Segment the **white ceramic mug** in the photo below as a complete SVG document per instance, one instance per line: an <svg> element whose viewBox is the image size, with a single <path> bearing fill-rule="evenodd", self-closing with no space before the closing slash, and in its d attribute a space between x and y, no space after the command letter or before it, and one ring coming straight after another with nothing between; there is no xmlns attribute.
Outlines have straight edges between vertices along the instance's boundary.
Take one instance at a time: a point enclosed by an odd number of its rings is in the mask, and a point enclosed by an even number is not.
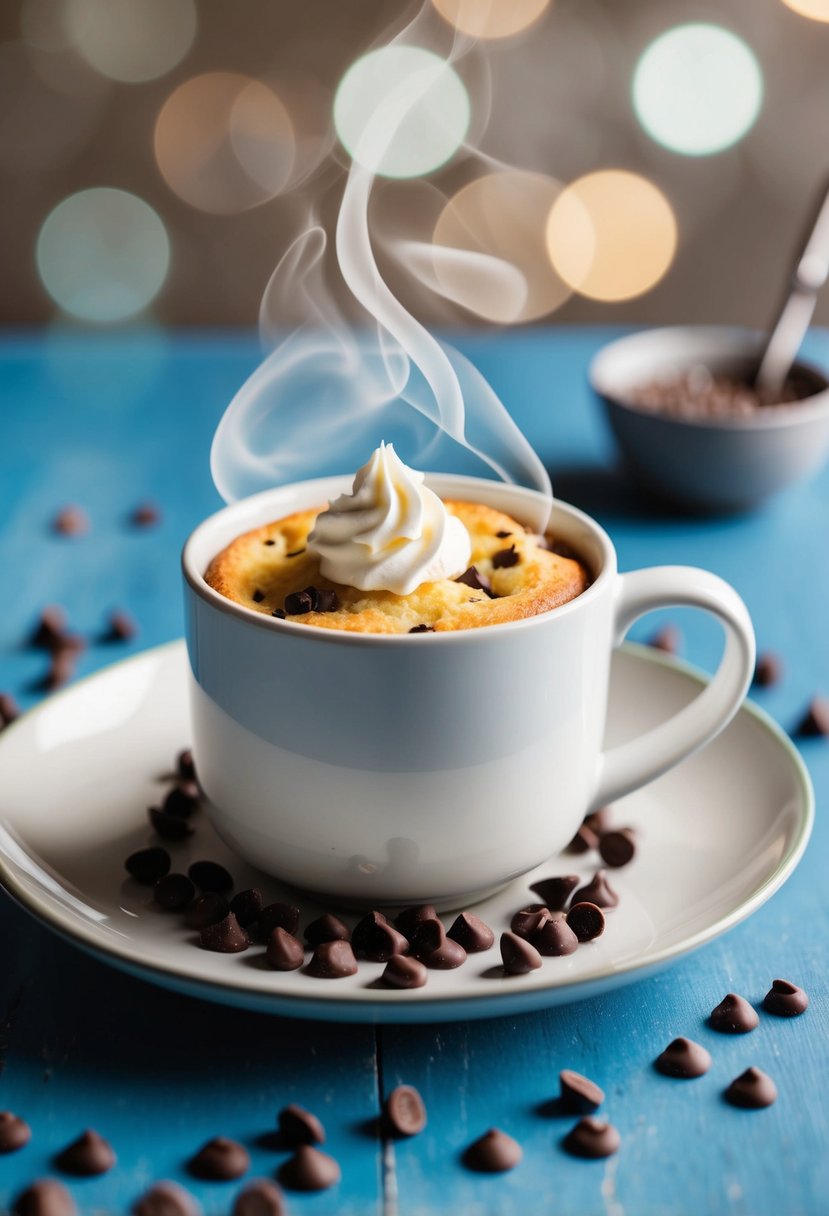
<svg viewBox="0 0 829 1216"><path fill-rule="evenodd" d="M384 906L428 901L444 906L472 901L541 863L571 840L586 813L650 781L714 737L738 710L754 670L754 636L747 610L735 591L715 575L698 569L665 566L619 575L611 539L589 516L560 502L554 505L550 532L571 544L591 568L595 579L583 594L553 611L519 621L464 631L410 635L363 635L281 621L234 604L206 585L202 575L212 557L239 534L300 509L321 505L350 487L350 476L292 484L236 502L203 522L187 541L183 556L195 761L216 830L248 861L290 883L340 901ZM635 618L665 605L692 605L716 614L724 625L727 646L715 678L688 707L644 735L604 753L602 747L611 654ZM426 481L442 496L485 502L523 520L540 497L534 491L481 479L433 474Z"/></svg>

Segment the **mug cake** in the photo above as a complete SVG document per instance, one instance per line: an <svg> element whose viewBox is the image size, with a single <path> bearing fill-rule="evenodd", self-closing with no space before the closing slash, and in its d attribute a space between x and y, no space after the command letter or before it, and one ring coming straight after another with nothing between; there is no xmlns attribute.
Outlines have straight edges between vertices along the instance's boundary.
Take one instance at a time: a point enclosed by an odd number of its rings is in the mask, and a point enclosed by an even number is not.
<svg viewBox="0 0 829 1216"><path fill-rule="evenodd" d="M458 631L518 620L553 610L578 596L590 583L589 571L576 556L497 509L481 503L440 498L424 484L424 475L405 466L390 444L382 444L355 476L352 491L319 508L299 511L237 537L213 558L204 574L207 583L226 598L259 613L302 624L359 633L392 634Z"/></svg>

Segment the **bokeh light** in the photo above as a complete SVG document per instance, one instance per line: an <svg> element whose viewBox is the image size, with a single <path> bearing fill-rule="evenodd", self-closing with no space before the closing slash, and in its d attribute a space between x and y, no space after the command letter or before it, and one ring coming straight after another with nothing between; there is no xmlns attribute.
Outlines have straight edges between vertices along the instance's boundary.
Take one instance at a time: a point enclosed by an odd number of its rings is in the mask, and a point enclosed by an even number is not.
<svg viewBox="0 0 829 1216"><path fill-rule="evenodd" d="M521 171L504 171L478 178L461 189L447 203L437 221L433 235L436 277L450 298L491 321L509 323L532 320L549 313L562 304L571 293L571 289L553 270L545 254L545 229L548 216L562 189L562 185L546 175ZM526 286L526 297L515 312L514 298L501 291L495 276L488 290L485 275L472 277L462 259L442 258L440 246L486 254L513 265L522 273Z"/></svg>
<svg viewBox="0 0 829 1216"><path fill-rule="evenodd" d="M197 17L194 0L66 0L66 28L73 45L89 64L105 76L127 83L147 81L164 75L180 62L190 49L196 33Z"/></svg>
<svg viewBox="0 0 829 1216"><path fill-rule="evenodd" d="M67 49L70 45L70 39L65 20L66 5L65 0L24 0L20 13L20 29L22 37L29 46L45 51L56 52Z"/></svg>
<svg viewBox="0 0 829 1216"><path fill-rule="evenodd" d="M677 241L677 225L670 203L655 185L641 176L622 170L602 170L581 177L564 190L553 205L547 222L546 239L550 260L562 279L582 295L601 301L619 301L640 295L655 285L667 271L674 257Z"/></svg>
<svg viewBox="0 0 829 1216"><path fill-rule="evenodd" d="M747 133L757 118L763 100L763 76L755 54L742 39L728 30L712 24L694 23L676 27L662 34L650 44L639 59L633 79L633 103L636 114L645 131L657 142L675 152L691 156L709 155L730 147Z"/></svg>
<svg viewBox="0 0 829 1216"><path fill-rule="evenodd" d="M784 5L799 15L821 22L829 22L829 0L783 0Z"/></svg>
<svg viewBox="0 0 829 1216"><path fill-rule="evenodd" d="M290 178L294 161L294 134L290 116L276 93L264 83L233 72L210 72L191 79L176 88L164 104L156 122L154 145L158 167L171 189L193 207L215 214L229 214L246 210L271 199L283 189Z"/></svg>
<svg viewBox="0 0 829 1216"><path fill-rule="evenodd" d="M508 37L526 29L536 22L549 6L552 0L432 0L435 9L458 30L473 37L492 40Z"/></svg>
<svg viewBox="0 0 829 1216"><path fill-rule="evenodd" d="M113 323L132 317L146 308L160 290L168 271L170 251L165 228L155 211L145 202L131 193L110 188L93 188L75 194L62 201L48 216L40 231L36 252L38 271L49 294L66 313L83 320L99 323Z"/></svg>
<svg viewBox="0 0 829 1216"><path fill-rule="evenodd" d="M77 96L68 105L66 96L50 87L40 79L26 47L16 42L0 43L0 168L18 176L58 168L78 153L91 137L101 110L101 98L97 96Z"/></svg>
<svg viewBox="0 0 829 1216"><path fill-rule="evenodd" d="M368 53L351 66L339 84L334 103L334 121L339 139L354 160L375 173L394 178L408 178L431 172L447 162L463 143L470 123L470 101L463 82L448 62L432 52L413 46L388 46Z"/></svg>

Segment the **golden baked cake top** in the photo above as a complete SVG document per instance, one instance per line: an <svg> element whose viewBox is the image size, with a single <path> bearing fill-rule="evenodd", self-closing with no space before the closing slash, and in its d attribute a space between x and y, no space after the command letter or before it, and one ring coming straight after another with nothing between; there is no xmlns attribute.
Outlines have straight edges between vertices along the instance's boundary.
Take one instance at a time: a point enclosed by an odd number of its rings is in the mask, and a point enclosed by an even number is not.
<svg viewBox="0 0 829 1216"><path fill-rule="evenodd" d="M470 571L458 578L425 582L404 597L388 591L364 591L332 582L321 574L319 558L307 549L307 540L322 507L300 511L239 536L212 560L204 576L209 585L227 598L254 611L320 627L362 633L389 634L470 629L527 618L554 609L581 594L591 581L587 570L579 560L547 548L544 539L532 534L508 515L484 504L447 499L443 502L449 513L459 518L469 532L472 548Z"/></svg>

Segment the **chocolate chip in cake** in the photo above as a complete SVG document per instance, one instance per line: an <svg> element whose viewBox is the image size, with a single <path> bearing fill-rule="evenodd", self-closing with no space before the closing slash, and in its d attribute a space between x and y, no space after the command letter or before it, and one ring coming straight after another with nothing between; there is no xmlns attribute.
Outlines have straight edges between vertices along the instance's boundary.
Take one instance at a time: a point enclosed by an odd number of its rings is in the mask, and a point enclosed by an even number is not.
<svg viewBox="0 0 829 1216"><path fill-rule="evenodd" d="M192 750L188 748L180 751L176 758L176 771L179 778L184 781L190 782L195 781L196 777L195 765Z"/></svg>
<svg viewBox="0 0 829 1216"><path fill-rule="evenodd" d="M192 780L178 783L169 790L162 803L162 811L166 814L185 819L198 810L201 804L201 795L197 784Z"/></svg>
<svg viewBox="0 0 829 1216"><path fill-rule="evenodd" d="M743 997L730 992L712 1011L709 1018L709 1025L720 1033L739 1034L749 1033L759 1025L759 1017L754 1008Z"/></svg>
<svg viewBox="0 0 829 1216"><path fill-rule="evenodd" d="M235 1200L232 1210L232 1216L285 1216L285 1208L282 1193L276 1184L266 1179L258 1179L240 1191Z"/></svg>
<svg viewBox="0 0 829 1216"><path fill-rule="evenodd" d="M264 601L265 597L265 593L259 589L255 589L252 594L251 599L256 603L260 603Z"/></svg>
<svg viewBox="0 0 829 1216"><path fill-rule="evenodd" d="M635 834L631 828L621 828L608 831L601 835L598 846L600 855L605 864L613 868L619 868L631 863L636 853L636 845Z"/></svg>
<svg viewBox="0 0 829 1216"><path fill-rule="evenodd" d="M351 936L350 931L342 920L330 913L326 913L310 923L304 931L304 936L309 945L316 946L322 943L340 940L349 941Z"/></svg>
<svg viewBox="0 0 829 1216"><path fill-rule="evenodd" d="M199 931L210 925L217 924L225 918L230 910L227 900L222 894L215 892L208 892L195 899L187 909L185 917L185 922L188 927Z"/></svg>
<svg viewBox="0 0 829 1216"><path fill-rule="evenodd" d="M133 526L140 528L152 527L160 522L161 516L159 508L153 503L147 501L140 504L133 509L130 516L130 521Z"/></svg>
<svg viewBox="0 0 829 1216"><path fill-rule="evenodd" d="M763 1000L763 1008L768 1012L776 1016L785 1017L797 1016L804 1013L809 1003L809 997L804 990L791 982L781 979L775 979L770 989Z"/></svg>
<svg viewBox="0 0 829 1216"><path fill-rule="evenodd" d="M201 1210L189 1192L174 1182L163 1181L156 1184L141 1196L132 1209L134 1216L200 1216Z"/></svg>
<svg viewBox="0 0 829 1216"><path fill-rule="evenodd" d="M192 1174L201 1179L215 1181L229 1181L240 1177L250 1169L250 1157L243 1145L229 1138L221 1136L208 1140L190 1160L189 1169Z"/></svg>
<svg viewBox="0 0 829 1216"><path fill-rule="evenodd" d="M267 942L266 958L269 965L273 968L280 971L288 971L295 970L303 965L305 958L305 949L301 941L281 927L277 926L271 932Z"/></svg>
<svg viewBox="0 0 829 1216"><path fill-rule="evenodd" d="M385 962L396 954L408 954L409 944L405 936L389 924L385 916L381 913L375 911L366 915L356 926L351 937L352 947L357 957L377 962Z"/></svg>
<svg viewBox="0 0 829 1216"><path fill-rule="evenodd" d="M278 609L273 610L271 614L272 617L283 620L286 618L286 613L284 610L276 608Z"/></svg>
<svg viewBox="0 0 829 1216"><path fill-rule="evenodd" d="M530 889L539 896L544 906L551 911L561 911L565 909L572 893L578 887L580 880L579 875L563 875L540 880L531 884Z"/></svg>
<svg viewBox="0 0 829 1216"><path fill-rule="evenodd" d="M63 536L77 536L87 534L90 529L90 521L85 511L77 506L71 505L61 509L55 517L52 526L54 532Z"/></svg>
<svg viewBox="0 0 829 1216"><path fill-rule="evenodd" d="M318 1191L330 1188L340 1181L341 1171L337 1162L330 1156L310 1145L302 1144L296 1150L295 1154L282 1165L279 1172L280 1181L289 1189L306 1192Z"/></svg>
<svg viewBox="0 0 829 1216"><path fill-rule="evenodd" d="M650 638L648 643L651 647L670 654L678 654L682 646L682 633L676 625L668 624L656 631Z"/></svg>
<svg viewBox="0 0 829 1216"><path fill-rule="evenodd" d="M280 1110L277 1116L277 1124L282 1142L289 1147L295 1147L302 1144L323 1144L326 1138L324 1126L317 1116L297 1104L291 1104Z"/></svg>
<svg viewBox="0 0 829 1216"><path fill-rule="evenodd" d="M491 561L493 569L509 568L513 567L519 563L521 559L520 554L515 548L514 544L507 548L503 549L495 553L492 557Z"/></svg>
<svg viewBox="0 0 829 1216"><path fill-rule="evenodd" d="M125 867L129 874L137 881L146 885L152 885L169 872L171 863L170 855L166 850L160 847L152 847L134 852L125 860Z"/></svg>
<svg viewBox="0 0 829 1216"><path fill-rule="evenodd" d="M263 541L263 545L270 546L274 546L275 542L274 538L268 538Z"/></svg>
<svg viewBox="0 0 829 1216"><path fill-rule="evenodd" d="M724 1097L730 1104L747 1109L760 1109L772 1105L777 1097L777 1089L772 1079L758 1068L750 1067L731 1082L724 1093Z"/></svg>
<svg viewBox="0 0 829 1216"><path fill-rule="evenodd" d="M500 950L504 968L507 973L514 975L526 974L542 966L542 958L537 949L528 941L512 932L503 932L500 939Z"/></svg>
<svg viewBox="0 0 829 1216"><path fill-rule="evenodd" d="M537 930L531 936L531 943L543 957L560 957L569 955L576 951L580 940L574 930L567 922L563 914L557 914L549 919Z"/></svg>
<svg viewBox="0 0 829 1216"><path fill-rule="evenodd" d="M592 941L601 936L605 928L605 917L601 908L589 901L581 901L573 904L567 914L567 923L581 943Z"/></svg>
<svg viewBox="0 0 829 1216"><path fill-rule="evenodd" d="M207 860L200 860L192 863L188 869L188 874L192 881L203 891L226 893L233 888L233 879L229 872L221 865L215 862Z"/></svg>
<svg viewBox="0 0 829 1216"><path fill-rule="evenodd" d="M410 939L412 955L430 969L447 970L460 966L466 961L467 955L465 949L456 941L447 936L444 925L437 917L420 923Z"/></svg>
<svg viewBox="0 0 829 1216"><path fill-rule="evenodd" d="M664 1075L677 1078L690 1079L704 1075L710 1069L712 1061L709 1052L701 1045L685 1037L678 1037L671 1042L655 1060L655 1068Z"/></svg>
<svg viewBox="0 0 829 1216"><path fill-rule="evenodd" d="M598 1159L610 1156L618 1150L620 1143L619 1133L610 1123L588 1116L581 1119L563 1140L563 1147L572 1155L592 1159Z"/></svg>
<svg viewBox="0 0 829 1216"><path fill-rule="evenodd" d="M293 935L297 934L300 918L300 912L298 907L283 902L273 902L263 908L254 927L256 940L267 943L273 930L278 927Z"/></svg>
<svg viewBox="0 0 829 1216"><path fill-rule="evenodd" d="M96 1132L88 1129L62 1151L55 1160L58 1168L65 1172L78 1176L96 1176L107 1172L116 1164L116 1156L110 1144Z"/></svg>
<svg viewBox="0 0 829 1216"><path fill-rule="evenodd" d="M355 974L358 968L350 942L346 940L327 940L316 945L314 952L306 970L307 974L316 978L329 979L339 979Z"/></svg>
<svg viewBox="0 0 829 1216"><path fill-rule="evenodd" d="M259 919L262 911L263 899L260 889L251 888L238 892L230 902L230 909L234 914L242 927L246 929Z"/></svg>
<svg viewBox="0 0 829 1216"><path fill-rule="evenodd" d="M314 586L310 586L301 591L289 594L285 599L284 604L285 612L290 615L301 615L312 611L319 612L336 611L340 605L335 591Z"/></svg>
<svg viewBox="0 0 829 1216"><path fill-rule="evenodd" d="M0 693L0 729L8 725L20 716L20 710L14 698L8 693Z"/></svg>
<svg viewBox="0 0 829 1216"><path fill-rule="evenodd" d="M598 870L588 884L576 891L573 895L572 900L573 904L584 902L591 903L601 908L612 908L617 906L619 902L618 895L609 884L604 870Z"/></svg>
<svg viewBox="0 0 829 1216"><path fill-rule="evenodd" d="M192 834L193 830L185 818L178 815L168 813L158 807L149 807L148 812L148 817L153 828L160 837L166 840L179 841Z"/></svg>
<svg viewBox="0 0 829 1216"><path fill-rule="evenodd" d="M813 698L798 725L795 732L799 737L824 737L829 736L829 698L818 696Z"/></svg>
<svg viewBox="0 0 829 1216"><path fill-rule="evenodd" d="M753 684L758 687L769 687L778 683L782 676L783 667L781 659L775 654L771 652L765 652L758 655L753 676Z"/></svg>
<svg viewBox="0 0 829 1216"><path fill-rule="evenodd" d="M551 919L551 913L545 905L533 904L519 910L512 918L510 927L511 931L518 936L528 940Z"/></svg>
<svg viewBox="0 0 829 1216"><path fill-rule="evenodd" d="M560 1085L560 1098L563 1109L570 1113L585 1115L594 1113L603 1102L605 1097L604 1091L595 1083L581 1074L572 1070L562 1070L559 1075Z"/></svg>
<svg viewBox="0 0 829 1216"><path fill-rule="evenodd" d="M302 554L306 552L306 548L303 547L289 552L285 554L286 558L293 558Z"/></svg>
<svg viewBox="0 0 829 1216"><path fill-rule="evenodd" d="M1 1111L0 1116L0 1154L7 1154L23 1148L31 1139L31 1130L28 1124L20 1117L9 1111Z"/></svg>
<svg viewBox="0 0 829 1216"><path fill-rule="evenodd" d="M464 573L457 577L454 581L458 583L463 584L473 589L482 591L491 598L495 598L490 581L478 571L476 567L472 564Z"/></svg>
<svg viewBox="0 0 829 1216"><path fill-rule="evenodd" d="M468 954L486 951L494 944L494 934L490 927L482 920L472 913L460 913L447 932L447 936L459 944Z"/></svg>
<svg viewBox="0 0 829 1216"><path fill-rule="evenodd" d="M430 632L435 632L435 627L425 624L419 624L408 629L409 634L418 634Z"/></svg>
<svg viewBox="0 0 829 1216"><path fill-rule="evenodd" d="M568 845L565 851L572 854L581 854L597 848L599 838L596 832L591 829L585 822L578 830Z"/></svg>
<svg viewBox="0 0 829 1216"><path fill-rule="evenodd" d="M398 1085L388 1096L385 1103L385 1116L386 1126L397 1136L410 1137L421 1132L426 1125L427 1119L425 1104L417 1089L409 1085Z"/></svg>
<svg viewBox="0 0 829 1216"><path fill-rule="evenodd" d="M389 959L381 976L382 983L388 987L405 990L423 987L427 981L427 969L424 964L417 960L408 956L394 955Z"/></svg>
<svg viewBox="0 0 829 1216"><path fill-rule="evenodd" d="M492 1128L468 1146L463 1155L463 1163L469 1168L478 1172L495 1173L508 1171L518 1165L524 1153L516 1140L496 1128Z"/></svg>
<svg viewBox="0 0 829 1216"><path fill-rule="evenodd" d="M511 536L513 532L505 530L501 530L495 533L496 538L501 539L505 539Z"/></svg>
<svg viewBox="0 0 829 1216"><path fill-rule="evenodd" d="M17 1196L12 1207L15 1216L77 1216L77 1209L71 1194L64 1185L55 1179L45 1178L35 1181Z"/></svg>
<svg viewBox="0 0 829 1216"><path fill-rule="evenodd" d="M438 919L435 907L431 904L423 904L419 905L411 905L401 910L395 919L395 925L406 937L410 939L420 923L426 920Z"/></svg>
<svg viewBox="0 0 829 1216"><path fill-rule="evenodd" d="M233 913L229 913L224 919L214 924L206 926L201 930L200 939L200 944L203 949L223 953L239 953L248 948L250 941L247 933L239 924Z"/></svg>
<svg viewBox="0 0 829 1216"><path fill-rule="evenodd" d="M154 899L164 909L170 911L180 911L192 902L196 893L194 885L186 875L179 873L169 873L157 881L154 886Z"/></svg>

